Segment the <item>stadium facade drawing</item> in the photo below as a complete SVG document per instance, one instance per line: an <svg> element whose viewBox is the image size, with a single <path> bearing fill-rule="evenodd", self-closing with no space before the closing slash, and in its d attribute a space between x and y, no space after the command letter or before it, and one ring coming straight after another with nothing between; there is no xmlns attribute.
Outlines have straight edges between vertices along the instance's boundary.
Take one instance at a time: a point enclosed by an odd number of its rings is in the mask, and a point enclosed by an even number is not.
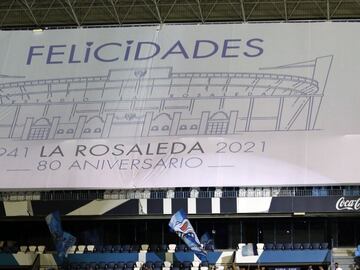
<svg viewBox="0 0 360 270"><path fill-rule="evenodd" d="M0 118L0 138L16 140L34 140L108 138L133 137L214 135L221 136L240 134L246 132L273 131L316 130L316 123L330 70L333 56L322 56L309 61L263 69L258 72L173 72L172 67L156 67L148 69L111 69L105 76L89 76L32 80L16 77L0 76L0 114L7 116ZM291 74L297 69L311 69L312 76L306 77Z"/></svg>

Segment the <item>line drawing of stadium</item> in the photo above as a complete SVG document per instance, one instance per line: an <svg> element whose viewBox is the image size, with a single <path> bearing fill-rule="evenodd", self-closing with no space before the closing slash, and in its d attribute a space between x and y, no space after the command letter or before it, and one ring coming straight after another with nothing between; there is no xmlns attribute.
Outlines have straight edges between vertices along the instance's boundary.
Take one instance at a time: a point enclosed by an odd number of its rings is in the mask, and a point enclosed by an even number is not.
<svg viewBox="0 0 360 270"><path fill-rule="evenodd" d="M0 76L0 115L7 115L0 119L0 138L16 140L52 140L135 137L170 136L192 136L196 135L221 136L240 134L248 132L271 131L316 130L316 123L332 62L333 55L318 57L310 61L262 69L258 72L173 72L173 67L155 67L148 69L110 69L106 76L88 76L64 78L54 78L39 80L26 80L16 77ZM311 70L312 76L307 77L289 74L305 68Z"/></svg>

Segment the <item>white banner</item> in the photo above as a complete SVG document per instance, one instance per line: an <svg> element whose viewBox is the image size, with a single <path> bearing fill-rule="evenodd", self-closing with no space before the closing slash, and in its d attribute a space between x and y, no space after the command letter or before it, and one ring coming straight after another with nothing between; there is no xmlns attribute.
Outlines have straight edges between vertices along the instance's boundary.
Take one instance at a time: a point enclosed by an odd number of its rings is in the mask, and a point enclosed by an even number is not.
<svg viewBox="0 0 360 270"><path fill-rule="evenodd" d="M0 32L0 189L43 189L136 188L222 186L330 185L357 184L360 180L360 92L358 88L360 69L360 39L356 38L360 30L359 23L327 23L214 25L185 25L92 29L50 30L39 33L28 31Z"/></svg>

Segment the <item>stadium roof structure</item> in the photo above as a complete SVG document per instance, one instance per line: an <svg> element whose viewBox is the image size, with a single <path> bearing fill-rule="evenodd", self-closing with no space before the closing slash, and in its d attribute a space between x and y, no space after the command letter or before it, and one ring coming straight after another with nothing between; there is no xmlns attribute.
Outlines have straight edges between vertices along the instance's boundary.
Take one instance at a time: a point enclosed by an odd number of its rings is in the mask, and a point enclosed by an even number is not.
<svg viewBox="0 0 360 270"><path fill-rule="evenodd" d="M360 0L0 0L0 29L23 29L46 28L79 27L85 27L113 25L156 24L169 23L205 23L228 22L251 22L274 21L285 22L289 21L326 20L360 20Z"/></svg>

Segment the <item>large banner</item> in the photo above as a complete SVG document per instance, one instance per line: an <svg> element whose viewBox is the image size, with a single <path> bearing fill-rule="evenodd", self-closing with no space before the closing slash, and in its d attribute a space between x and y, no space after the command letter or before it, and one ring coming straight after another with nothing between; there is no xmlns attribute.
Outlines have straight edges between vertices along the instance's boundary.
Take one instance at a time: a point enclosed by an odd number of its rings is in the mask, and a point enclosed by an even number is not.
<svg viewBox="0 0 360 270"><path fill-rule="evenodd" d="M0 31L0 189L144 188L206 186L342 185L358 183L360 179L360 93L359 89L360 59L360 25L356 23L325 23L271 24L183 25L92 29L50 30L39 33L28 31Z"/></svg>

